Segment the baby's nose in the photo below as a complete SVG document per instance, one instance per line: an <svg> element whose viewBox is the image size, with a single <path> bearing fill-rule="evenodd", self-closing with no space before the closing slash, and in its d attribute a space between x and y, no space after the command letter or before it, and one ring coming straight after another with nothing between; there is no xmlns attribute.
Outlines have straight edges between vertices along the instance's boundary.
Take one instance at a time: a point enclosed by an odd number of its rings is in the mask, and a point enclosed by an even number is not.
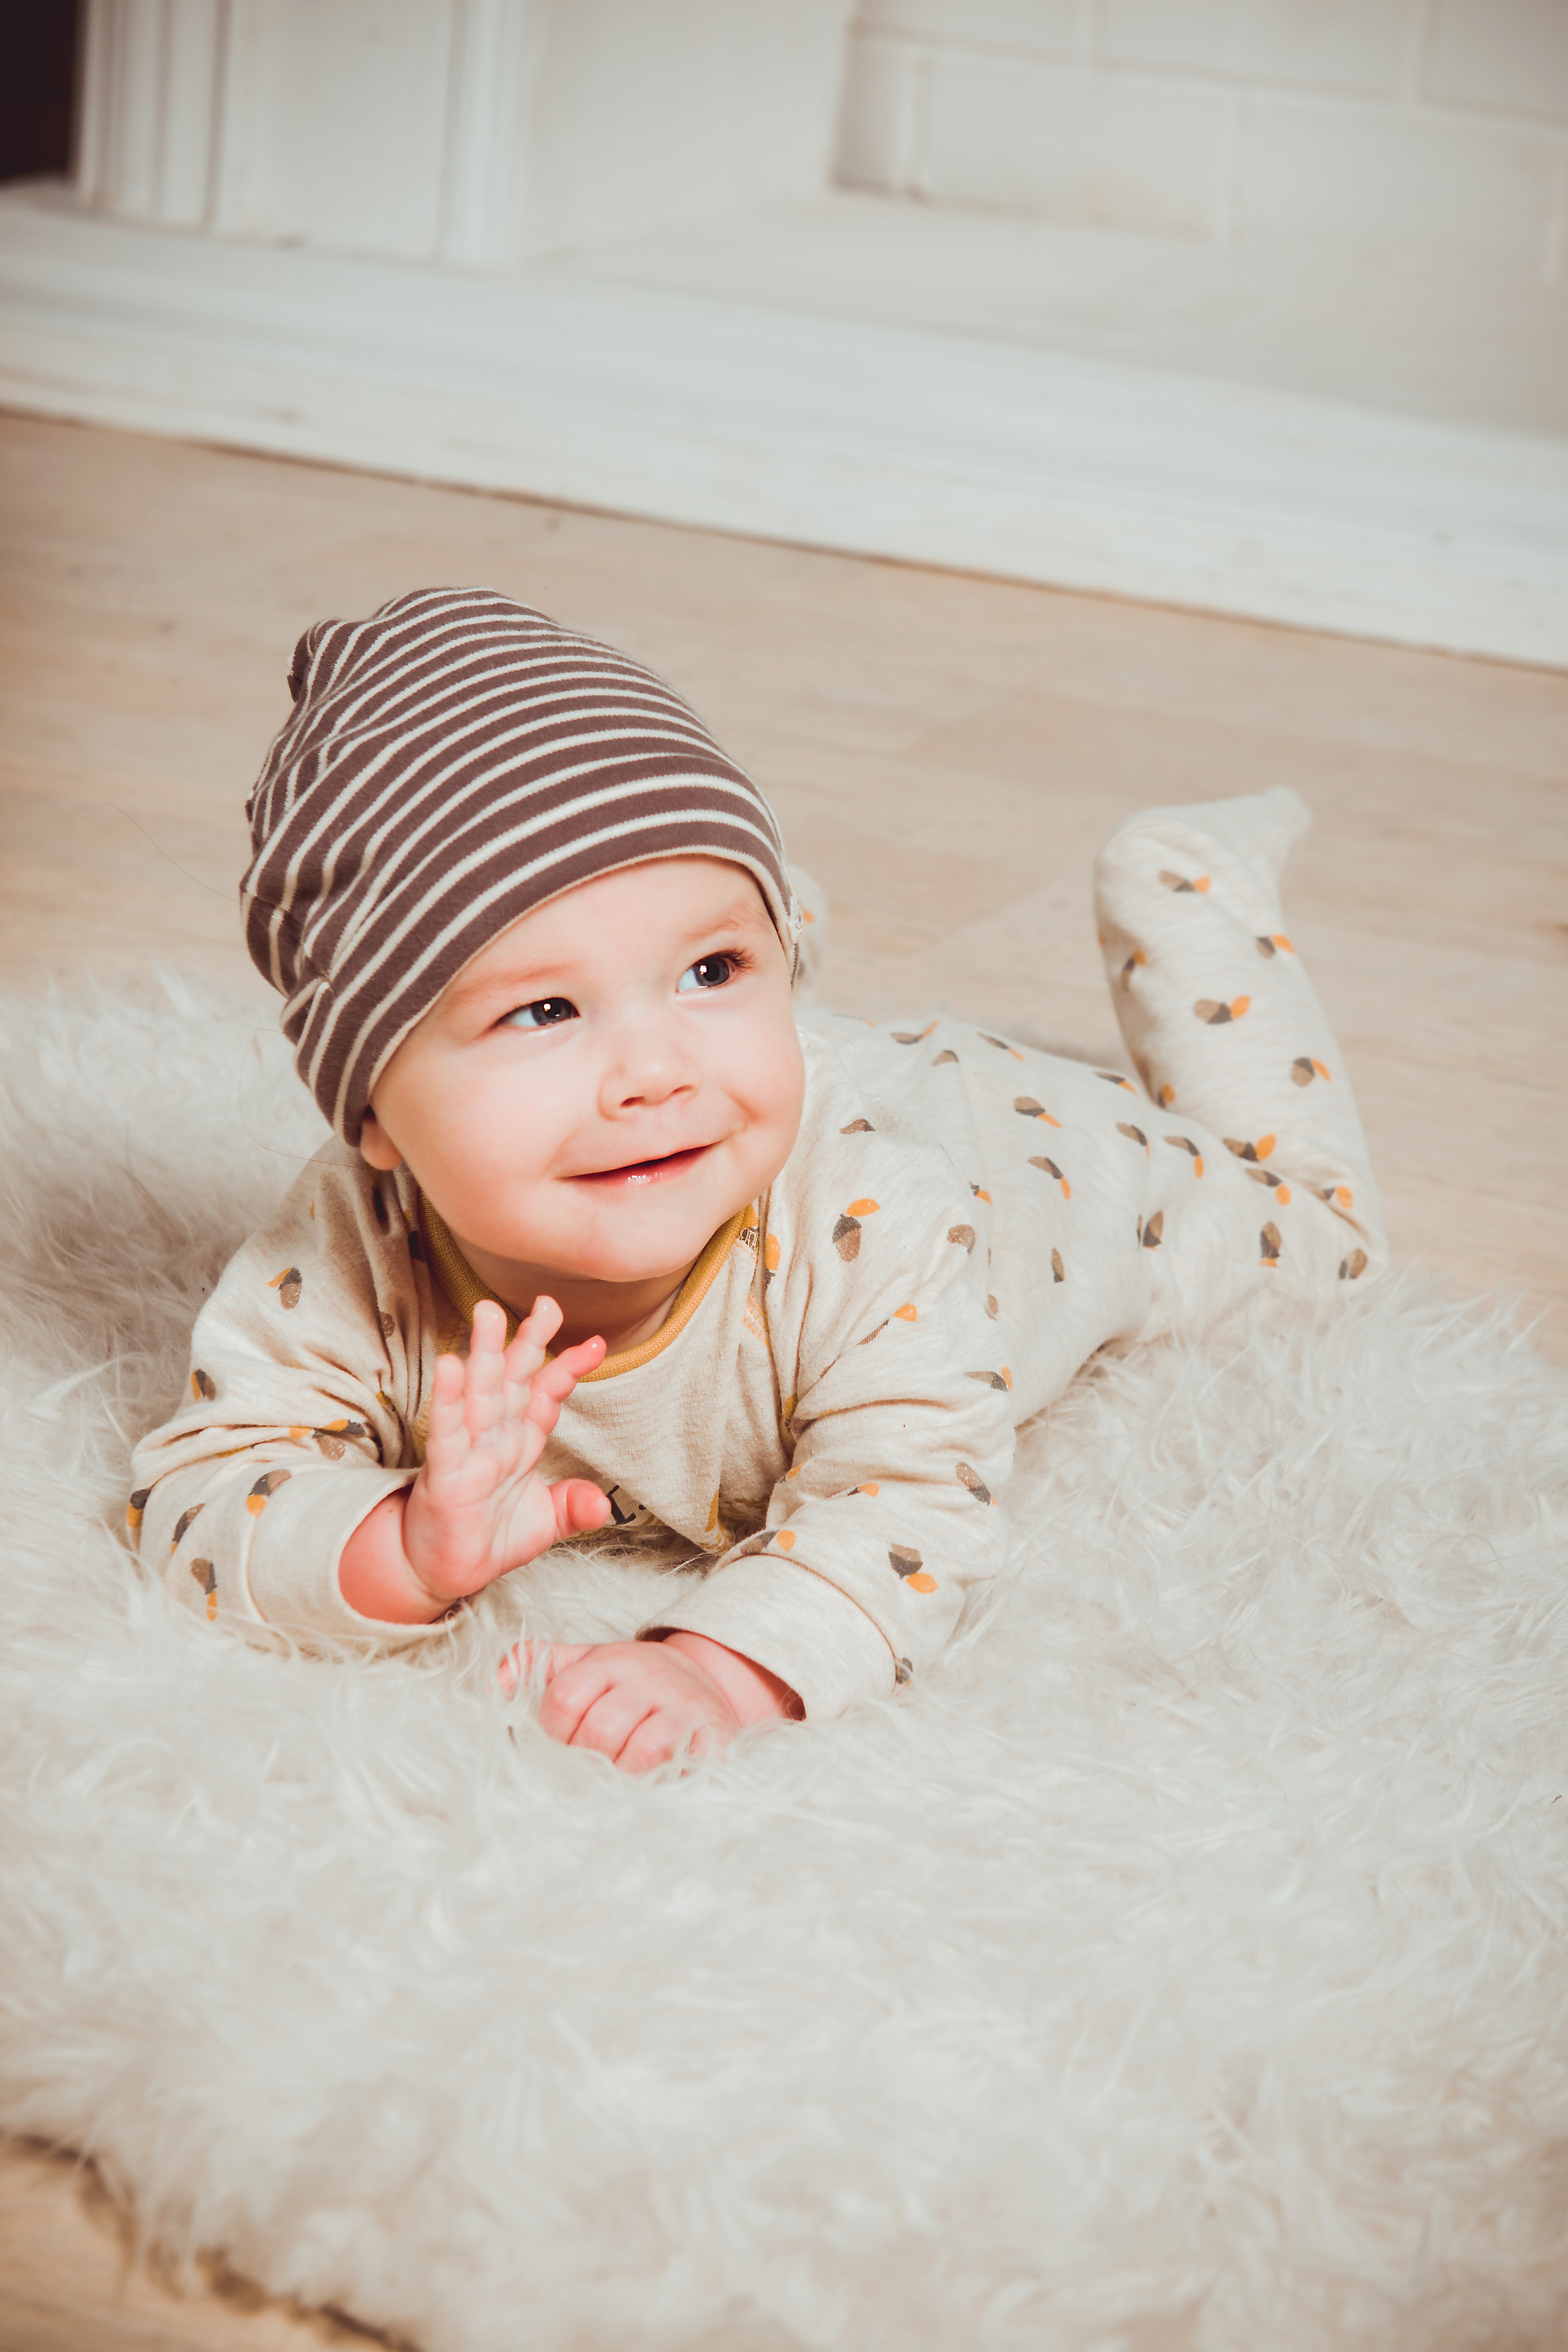
<svg viewBox="0 0 1568 2352"><path fill-rule="evenodd" d="M700 1076L681 1040L661 1024L653 1024L624 1041L607 1073L607 1090L618 1109L626 1110L659 1106L683 1091L693 1091Z"/></svg>

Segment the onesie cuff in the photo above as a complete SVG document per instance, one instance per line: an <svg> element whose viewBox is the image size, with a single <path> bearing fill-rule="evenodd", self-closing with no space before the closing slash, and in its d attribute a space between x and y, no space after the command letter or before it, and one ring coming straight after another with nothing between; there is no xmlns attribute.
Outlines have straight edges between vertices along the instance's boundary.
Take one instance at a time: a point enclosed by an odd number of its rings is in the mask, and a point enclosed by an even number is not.
<svg viewBox="0 0 1568 2352"><path fill-rule="evenodd" d="M868 1615L836 1586L805 1567L775 1558L752 1556L716 1569L682 1605L662 1614L642 1629L639 1638L679 1631L693 1632L735 1651L774 1675L796 1693L810 1721L831 1719L862 1698L884 1696L895 1686L895 1662L888 1642Z"/></svg>
<svg viewBox="0 0 1568 2352"><path fill-rule="evenodd" d="M349 1605L338 1583L342 1552L351 1535L384 1498L412 1485L416 1470L384 1470L367 1465L340 1468L325 1465L292 1475L269 1496L257 1524L246 1570L252 1605L267 1624L286 1634L375 1652L408 1648L448 1632L448 1620L439 1618L427 1624L408 1624L366 1618Z"/></svg>

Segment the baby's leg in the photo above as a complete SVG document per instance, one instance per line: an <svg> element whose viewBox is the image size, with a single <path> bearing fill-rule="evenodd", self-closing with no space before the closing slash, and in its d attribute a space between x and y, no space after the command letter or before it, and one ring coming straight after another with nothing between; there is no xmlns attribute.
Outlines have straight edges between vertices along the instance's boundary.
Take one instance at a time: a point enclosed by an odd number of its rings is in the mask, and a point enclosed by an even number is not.
<svg viewBox="0 0 1568 2352"><path fill-rule="evenodd" d="M1096 913L1118 1020L1142 1081L1155 1104L1216 1134L1282 1209L1265 1227L1279 1234L1304 1213L1312 1246L1286 1255L1314 1282L1328 1269L1351 1278L1382 1270L1387 1260L1382 1213L1359 1116L1332 1032L1285 929L1277 887L1292 843L1311 821L1304 803L1286 787L1243 798L1140 813L1113 836L1096 865Z"/></svg>

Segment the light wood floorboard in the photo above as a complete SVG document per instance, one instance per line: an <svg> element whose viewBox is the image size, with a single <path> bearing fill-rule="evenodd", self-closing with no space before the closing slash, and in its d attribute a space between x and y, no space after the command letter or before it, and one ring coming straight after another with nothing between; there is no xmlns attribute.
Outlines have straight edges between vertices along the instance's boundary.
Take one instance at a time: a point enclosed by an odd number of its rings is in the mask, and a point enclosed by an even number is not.
<svg viewBox="0 0 1568 2352"><path fill-rule="evenodd" d="M1541 1318L1540 1344L1568 1360L1568 1255L1557 1189L1568 1155L1568 677L889 565L19 418L0 421L0 979L27 992L87 972L122 980L161 959L243 994L270 1028L276 1003L243 955L233 893L247 852L243 798L287 707L284 672L301 627L427 583L485 582L626 647L672 678L775 800L795 854L822 879L835 907L826 998L874 1016L942 1007L1037 1040L1118 1052L1089 912L1089 861L1110 826L1137 806L1294 783L1318 814L1287 886L1290 927L1330 1009L1369 1125L1399 1260L1430 1266L1462 1292L1501 1284ZM89 2175L23 2149L0 2159L0 2352L308 2346L333 2323L244 2305L235 2287L179 2296L124 2255Z"/></svg>

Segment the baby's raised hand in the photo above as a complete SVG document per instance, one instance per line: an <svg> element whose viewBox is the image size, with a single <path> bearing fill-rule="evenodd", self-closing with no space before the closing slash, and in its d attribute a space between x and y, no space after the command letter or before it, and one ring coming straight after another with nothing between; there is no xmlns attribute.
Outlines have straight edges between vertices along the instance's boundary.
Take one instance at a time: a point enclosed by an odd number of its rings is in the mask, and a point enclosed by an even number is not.
<svg viewBox="0 0 1568 2352"><path fill-rule="evenodd" d="M536 1471L544 1444L578 1379L604 1360L605 1342L595 1337L546 1361L546 1350L563 1318L555 1301L541 1297L508 1347L504 1310L492 1301L476 1305L468 1361L447 1355L438 1359L433 1382L425 1465L411 1487L385 1498L353 1532L341 1556L340 1586L350 1605L367 1617L403 1622L427 1622L563 1538L601 1527L611 1513L607 1498L598 1487L581 1478L548 1485Z"/></svg>
<svg viewBox="0 0 1568 2352"><path fill-rule="evenodd" d="M470 1350L466 1362L450 1354L437 1359L432 1391L425 1465L409 1493L403 1526L404 1552L419 1583L440 1606L478 1592L503 1573L531 1559L559 1539L603 1525L610 1511L602 1490L582 1479L547 1486L535 1467L576 1380L604 1360L605 1342L595 1338L547 1360L547 1346L563 1321L556 1302L541 1297L507 1347L504 1311L493 1302L480 1301L474 1309Z"/></svg>

